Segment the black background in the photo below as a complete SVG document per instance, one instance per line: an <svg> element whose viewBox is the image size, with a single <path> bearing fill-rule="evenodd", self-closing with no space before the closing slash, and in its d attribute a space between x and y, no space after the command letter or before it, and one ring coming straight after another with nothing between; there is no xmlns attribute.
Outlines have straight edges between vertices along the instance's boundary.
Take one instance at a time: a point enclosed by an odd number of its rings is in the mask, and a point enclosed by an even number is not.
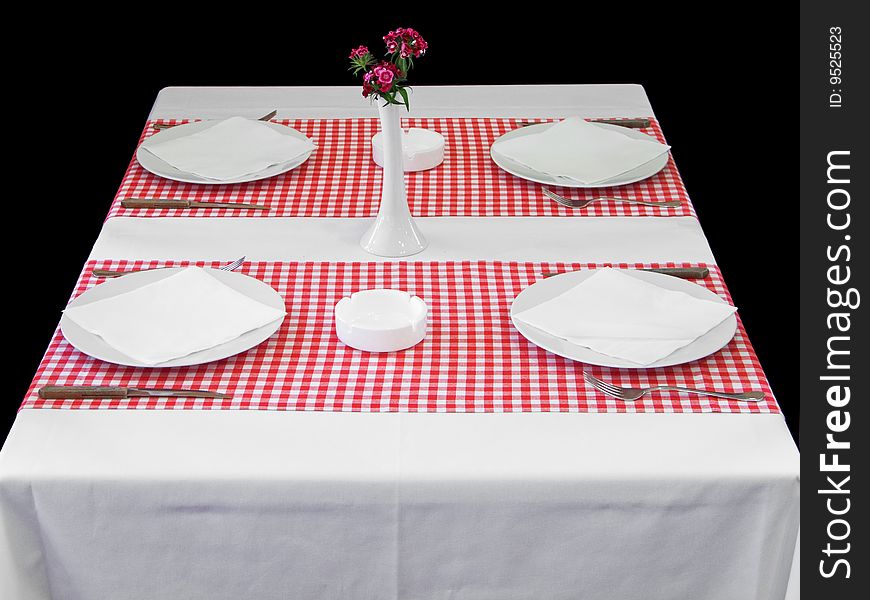
<svg viewBox="0 0 870 600"><path fill-rule="evenodd" d="M7 196L7 297L13 299L15 322L25 325L6 342L14 349L0 425L3 434L8 429L105 217L159 89L173 85L356 85L346 68L348 49L362 43L380 49L380 35L398 26L416 27L428 41L431 49L412 74L414 84L638 83L644 86L662 126L705 231L769 379L796 437L799 414L796 370L798 346L797 188L795 179L798 127L796 40L787 14L731 5L728 12L696 14L692 8L652 13L623 3L600 13L576 4L569 18L553 7L536 2L529 14L491 10L484 16L441 4L411 15L368 3L348 12L339 9L305 17L274 13L279 9L251 5L251 16L236 13L207 17L166 12L131 15L112 24L110 13L93 22L79 15L34 28L30 42L42 49L37 56L26 53L8 60L21 73L7 97L20 98L13 123L7 123L6 141L17 140L28 156L19 166L26 174L23 189Z"/></svg>

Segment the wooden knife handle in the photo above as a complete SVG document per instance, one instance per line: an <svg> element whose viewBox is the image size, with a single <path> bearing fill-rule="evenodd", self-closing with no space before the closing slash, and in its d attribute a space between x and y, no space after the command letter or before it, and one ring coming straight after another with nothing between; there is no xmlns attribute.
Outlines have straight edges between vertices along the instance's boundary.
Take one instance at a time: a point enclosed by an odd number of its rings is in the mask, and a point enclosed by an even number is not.
<svg viewBox="0 0 870 600"><path fill-rule="evenodd" d="M126 199L121 201L121 205L125 208L188 208L190 205L188 200L159 200L137 199Z"/></svg>
<svg viewBox="0 0 870 600"><path fill-rule="evenodd" d="M628 119L600 118L591 119L592 122L611 124L631 128L646 128L650 126L650 120L646 118Z"/></svg>
<svg viewBox="0 0 870 600"><path fill-rule="evenodd" d="M678 267L669 267L667 268L657 268L643 269L643 270L660 273L680 278L689 279L701 279L706 278L709 274L709 269L705 267L688 267L684 268Z"/></svg>
<svg viewBox="0 0 870 600"><path fill-rule="evenodd" d="M91 274L95 277L100 278L113 278L122 276L131 273L139 271L135 270L125 271L119 270L97 269L93 269Z"/></svg>
<svg viewBox="0 0 870 600"><path fill-rule="evenodd" d="M44 386L38 390L39 397L43 399L71 399L94 398L126 398L129 390L125 387L87 386Z"/></svg>

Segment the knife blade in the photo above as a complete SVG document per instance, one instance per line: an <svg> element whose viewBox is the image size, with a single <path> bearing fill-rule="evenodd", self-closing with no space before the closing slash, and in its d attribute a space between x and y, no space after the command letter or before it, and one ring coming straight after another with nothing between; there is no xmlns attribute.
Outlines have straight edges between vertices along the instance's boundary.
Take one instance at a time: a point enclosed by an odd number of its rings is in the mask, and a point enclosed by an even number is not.
<svg viewBox="0 0 870 600"><path fill-rule="evenodd" d="M207 202L186 200L152 199L146 199L133 198L121 200L121 205L125 208L175 208L188 209L223 208L246 209L271 211L270 207L258 204L244 203L216 202Z"/></svg>
<svg viewBox="0 0 870 600"><path fill-rule="evenodd" d="M75 399L88 398L92 399L115 398L121 399L137 397L179 397L224 399L232 397L226 394L202 390L175 389L140 388L117 386L43 386L38 391L38 396L43 399Z"/></svg>
<svg viewBox="0 0 870 600"><path fill-rule="evenodd" d="M127 388L128 397L178 397L201 398L207 398L226 399L231 397L230 395L204 390L178 389L135 388Z"/></svg>
<svg viewBox="0 0 870 600"><path fill-rule="evenodd" d="M705 267L663 267L659 268L651 268L637 269L643 271L659 273L685 279L705 279L709 274L709 269ZM544 272L543 275L546 278L565 273L563 272Z"/></svg>

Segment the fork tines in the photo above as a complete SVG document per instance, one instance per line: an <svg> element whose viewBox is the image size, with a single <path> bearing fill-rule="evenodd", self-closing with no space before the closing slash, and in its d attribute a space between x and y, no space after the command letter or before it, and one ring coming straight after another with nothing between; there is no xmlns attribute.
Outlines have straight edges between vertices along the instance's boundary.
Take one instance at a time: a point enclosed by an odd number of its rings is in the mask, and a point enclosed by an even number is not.
<svg viewBox="0 0 870 600"><path fill-rule="evenodd" d="M573 199L564 197L557 194L546 188L542 188L542 192L553 201L569 208L582 208L598 199Z"/></svg>
<svg viewBox="0 0 870 600"><path fill-rule="evenodd" d="M245 260L245 256L243 256L220 268L220 270L233 271L239 267Z"/></svg>
<svg viewBox="0 0 870 600"><path fill-rule="evenodd" d="M603 381L595 377L588 372L584 370L584 380L597 390L617 398L622 398L622 389L612 384Z"/></svg>

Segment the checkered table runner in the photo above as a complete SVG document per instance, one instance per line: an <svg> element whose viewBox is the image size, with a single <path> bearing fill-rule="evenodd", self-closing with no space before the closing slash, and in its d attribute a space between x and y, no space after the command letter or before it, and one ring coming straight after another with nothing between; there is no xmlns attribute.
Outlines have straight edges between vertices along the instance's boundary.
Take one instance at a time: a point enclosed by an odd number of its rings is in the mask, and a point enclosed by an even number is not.
<svg viewBox="0 0 870 600"><path fill-rule="evenodd" d="M571 412L703 412L778 413L779 409L741 323L734 339L722 350L702 360L675 367L633 370L588 366L550 354L527 341L512 327L509 311L514 296L548 272L594 267L590 264L483 262L305 263L246 263L239 271L267 282L285 298L288 315L277 333L256 348L227 359L193 367L146 369L113 365L85 356L71 347L57 330L21 408L124 409L233 409L357 411L452 412L552 411ZM366 353L343 346L334 333L333 308L339 299L357 290L382 287L404 289L423 298L430 308L427 338L415 347L394 353ZM191 388L225 392L232 396L226 400L143 398L124 400L39 400L36 389L46 385L123 385L135 387ZM586 386L582 376L584 368L603 379L631 387L666 384L734 391L763 390L770 398L762 403L743 403L676 392L654 393L634 403L619 402ZM90 274L93 268L126 269L191 264L158 262L91 261L75 289L74 297L100 282ZM710 276L701 283L731 302L718 269L710 266ZM662 265L611 265L620 267L692 266L674 263Z"/></svg>
<svg viewBox="0 0 870 600"><path fill-rule="evenodd" d="M377 118L361 119L312 119L279 121L299 130L314 140L318 147L307 162L290 172L257 182L220 186L187 184L160 178L144 170L133 157L108 216L160 217L165 216L205 217L238 216L255 218L278 217L370 217L377 213L380 195L382 171L371 159L370 139L379 129ZM520 126L524 119L490 118L414 118L404 120L404 127L422 127L440 132L445 138L445 159L443 164L429 171L407 174L407 181L410 209L415 216L691 216L694 212L672 156L665 168L652 178L624 186L583 190L552 186L553 191L570 198L581 199L602 196L613 196L652 201L680 200L682 205L673 209L614 202L600 202L583 209L571 209L561 206L542 195L542 185L520 179L499 169L490 159L490 146L499 136ZM132 198L144 198L257 203L271 206L270 212L230 209L183 210L175 209L123 209L119 201ZM651 119L651 126L643 131L665 142L659 124ZM143 140L155 133L149 121L142 135Z"/></svg>

